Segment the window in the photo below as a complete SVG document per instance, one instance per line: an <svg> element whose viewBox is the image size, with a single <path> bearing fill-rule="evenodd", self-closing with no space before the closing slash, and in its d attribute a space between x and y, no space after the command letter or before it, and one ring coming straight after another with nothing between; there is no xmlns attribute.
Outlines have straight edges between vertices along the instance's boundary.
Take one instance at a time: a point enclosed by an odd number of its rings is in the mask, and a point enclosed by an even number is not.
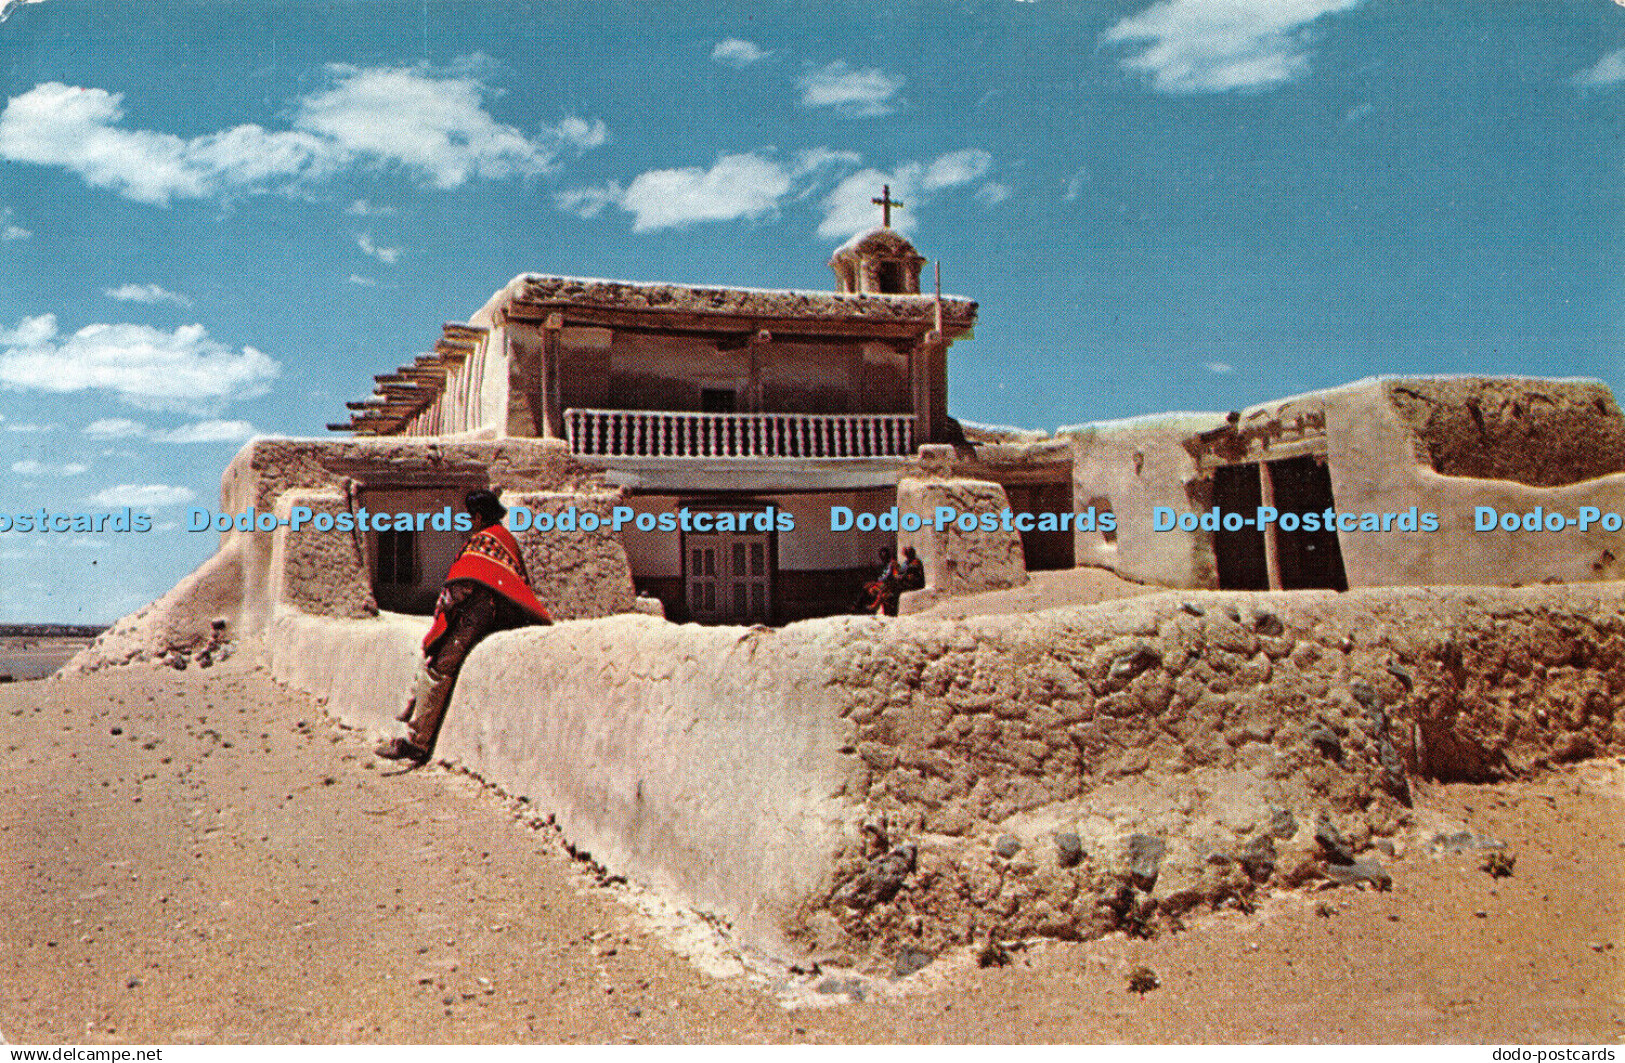
<svg viewBox="0 0 1625 1063"><path fill-rule="evenodd" d="M731 388L701 388L700 403L701 412L710 413L732 413L736 411L737 401L737 392Z"/></svg>
<svg viewBox="0 0 1625 1063"><path fill-rule="evenodd" d="M415 532L408 530L389 530L377 532L377 585L410 586L418 582L418 570Z"/></svg>

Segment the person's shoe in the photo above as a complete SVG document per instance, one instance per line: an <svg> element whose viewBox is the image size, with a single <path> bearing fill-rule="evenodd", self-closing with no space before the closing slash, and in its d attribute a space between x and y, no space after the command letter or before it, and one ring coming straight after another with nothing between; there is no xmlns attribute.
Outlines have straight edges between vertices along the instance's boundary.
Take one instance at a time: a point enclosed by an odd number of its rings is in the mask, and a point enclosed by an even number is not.
<svg viewBox="0 0 1625 1063"><path fill-rule="evenodd" d="M408 761L421 765L429 759L429 751L418 746L406 739L397 737L384 742L375 747L374 754L383 759Z"/></svg>

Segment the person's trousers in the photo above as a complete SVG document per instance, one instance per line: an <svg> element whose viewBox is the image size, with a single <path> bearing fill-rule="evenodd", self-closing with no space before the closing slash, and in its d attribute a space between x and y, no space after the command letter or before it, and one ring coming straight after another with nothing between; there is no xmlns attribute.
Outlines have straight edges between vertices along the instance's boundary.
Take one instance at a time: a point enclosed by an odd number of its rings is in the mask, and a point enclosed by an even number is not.
<svg viewBox="0 0 1625 1063"><path fill-rule="evenodd" d="M419 670L413 712L408 723L409 740L421 750L432 749L445 714L458 674L466 657L476 644L499 625L498 607L493 594L483 588L479 588L454 610L448 630L435 645L433 654L426 658Z"/></svg>

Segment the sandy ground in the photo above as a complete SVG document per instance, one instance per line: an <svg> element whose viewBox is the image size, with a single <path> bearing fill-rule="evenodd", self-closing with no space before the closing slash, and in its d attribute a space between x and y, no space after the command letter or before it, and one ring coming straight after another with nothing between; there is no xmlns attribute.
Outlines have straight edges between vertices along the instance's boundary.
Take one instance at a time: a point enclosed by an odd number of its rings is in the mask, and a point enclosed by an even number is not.
<svg viewBox="0 0 1625 1063"><path fill-rule="evenodd" d="M0 681L27 680L41 678L52 674L89 643L91 639L53 636L0 636Z"/></svg>
<svg viewBox="0 0 1625 1063"><path fill-rule="evenodd" d="M979 970L968 956L945 957L903 983L881 982L863 1001L793 1009L748 977L714 978L671 951L647 921L566 854L551 830L529 827L510 801L441 766L405 773L371 758L365 739L238 661L209 672L150 670L0 688L0 1030L11 1043L575 1041L1318 1041L1617 1042L1625 1032L1621 882L1625 858L1625 768L1609 760L1525 784L1420 788L1423 810L1505 839L1517 854L1514 875L1496 880L1478 868L1481 854L1413 855L1391 862L1397 884L1389 894L1341 890L1275 898L1253 912L1204 916L1183 933L1148 941L1045 943L1015 953L1011 966ZM1143 963L1159 974L1161 987L1141 996L1127 990L1128 971Z"/></svg>

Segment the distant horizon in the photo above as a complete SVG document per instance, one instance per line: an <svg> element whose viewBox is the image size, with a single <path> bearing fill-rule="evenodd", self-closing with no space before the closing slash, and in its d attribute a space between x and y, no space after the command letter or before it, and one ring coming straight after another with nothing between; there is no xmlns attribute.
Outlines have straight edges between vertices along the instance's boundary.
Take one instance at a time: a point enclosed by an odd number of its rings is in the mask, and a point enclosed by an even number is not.
<svg viewBox="0 0 1625 1063"><path fill-rule="evenodd" d="M0 621L124 616L160 596L213 553L214 542L180 529L185 506L217 498L220 470L252 435L323 438L381 374L432 347L443 322L462 322L520 273L831 292L830 253L881 217L871 200L890 186L896 227L944 271L944 290L980 304L976 338L952 348L948 412L969 423L1037 431L1164 412L1238 409L1377 375L1505 375L1595 379L1625 389L1625 8L1617 3L1392 4L1389 0L1119 0L1082 6L1051 0L903 0L891 5L732 0L701 6L603 0L348 0L205 5L125 0L42 0L13 7L0 37L0 277L0 394L0 513L135 506L155 517L147 535L0 536Z"/></svg>

